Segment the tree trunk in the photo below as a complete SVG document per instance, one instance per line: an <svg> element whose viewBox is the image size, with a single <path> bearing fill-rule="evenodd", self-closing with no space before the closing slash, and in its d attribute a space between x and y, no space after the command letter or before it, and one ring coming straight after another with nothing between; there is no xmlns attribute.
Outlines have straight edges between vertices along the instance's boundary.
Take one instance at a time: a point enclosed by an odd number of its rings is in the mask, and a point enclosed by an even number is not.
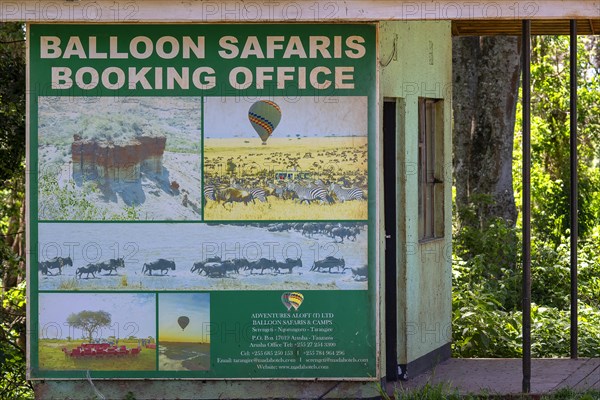
<svg viewBox="0 0 600 400"><path fill-rule="evenodd" d="M518 37L496 36L494 37L457 37L453 39L453 100L454 122L453 161L456 189L456 204L461 218L460 210L474 204L478 206L476 210L479 223L483 225L492 218L501 217L514 227L517 217L512 184L512 155L516 107L518 96L520 69L520 41Z"/></svg>

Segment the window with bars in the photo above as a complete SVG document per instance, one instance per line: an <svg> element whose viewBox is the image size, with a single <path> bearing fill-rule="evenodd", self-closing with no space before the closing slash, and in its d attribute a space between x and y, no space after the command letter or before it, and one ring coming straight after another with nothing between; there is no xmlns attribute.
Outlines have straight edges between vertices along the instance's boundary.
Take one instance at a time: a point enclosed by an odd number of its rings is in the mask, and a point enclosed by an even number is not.
<svg viewBox="0 0 600 400"><path fill-rule="evenodd" d="M419 226L419 240L424 241L444 237L444 163L443 142L444 138L443 99L419 98L419 119L418 132L419 136L418 173L418 196Z"/></svg>

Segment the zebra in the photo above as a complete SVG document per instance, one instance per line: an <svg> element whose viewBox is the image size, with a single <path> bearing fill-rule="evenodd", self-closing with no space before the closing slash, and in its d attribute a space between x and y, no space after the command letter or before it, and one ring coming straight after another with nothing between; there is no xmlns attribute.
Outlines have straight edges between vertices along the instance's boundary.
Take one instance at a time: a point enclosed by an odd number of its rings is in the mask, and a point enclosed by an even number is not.
<svg viewBox="0 0 600 400"><path fill-rule="evenodd" d="M336 195L337 199L341 202L352 200L363 200L364 196L363 190L357 187L352 187L347 189L333 182L330 187L330 192Z"/></svg>
<svg viewBox="0 0 600 400"><path fill-rule="evenodd" d="M267 193L265 189L259 187L251 188L244 188L240 185L237 183L232 183L232 187L236 189L245 191L249 193L250 193L252 200L253 204L255 199L260 201L261 202L267 202Z"/></svg>
<svg viewBox="0 0 600 400"><path fill-rule="evenodd" d="M204 195L205 199L213 201L217 200L218 189L216 185L210 184L208 184L204 186Z"/></svg>
<svg viewBox="0 0 600 400"><path fill-rule="evenodd" d="M270 182L266 183L269 193L279 198L283 198L284 190L285 192L286 188L274 184Z"/></svg>
<svg viewBox="0 0 600 400"><path fill-rule="evenodd" d="M331 203L331 202L326 189L319 187L308 188L300 185L293 182L288 182L288 189L296 193L301 202L306 201L309 205L311 201L316 200L320 201L322 205L324 202Z"/></svg>
<svg viewBox="0 0 600 400"><path fill-rule="evenodd" d="M266 202L267 200L266 195L267 197L267 192L262 188L249 188L251 189L246 189L251 195L254 202L254 199L258 200L261 202Z"/></svg>
<svg viewBox="0 0 600 400"><path fill-rule="evenodd" d="M297 197L295 193L290 188L286 186L282 186L271 184L273 183L268 183L267 186L272 195L281 199L287 200L289 199L293 199Z"/></svg>

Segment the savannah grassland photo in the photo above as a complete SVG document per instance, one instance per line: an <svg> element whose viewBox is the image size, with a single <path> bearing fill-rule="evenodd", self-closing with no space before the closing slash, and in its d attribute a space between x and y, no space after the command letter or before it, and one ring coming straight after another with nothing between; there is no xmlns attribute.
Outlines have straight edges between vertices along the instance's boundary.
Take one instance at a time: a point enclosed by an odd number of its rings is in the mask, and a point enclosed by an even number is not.
<svg viewBox="0 0 600 400"><path fill-rule="evenodd" d="M119 371L156 370L156 298L155 294L41 293L39 297L40 304L39 313L39 369L44 370Z"/></svg>
<svg viewBox="0 0 600 400"><path fill-rule="evenodd" d="M159 293L159 370L182 371L201 371L210 369L210 293Z"/></svg>
<svg viewBox="0 0 600 400"><path fill-rule="evenodd" d="M199 98L163 97L39 97L38 102L38 150L39 186L38 203L40 220L201 220L201 179L200 175L201 129L201 102Z"/></svg>
<svg viewBox="0 0 600 400"><path fill-rule="evenodd" d="M280 111L280 122L272 127L272 134L263 142L250 122L249 108L257 102L238 98L206 98L204 117L204 188L205 202L204 219L212 220L366 220L368 216L368 97L335 97L329 98L301 97L295 99L277 98L271 99Z"/></svg>

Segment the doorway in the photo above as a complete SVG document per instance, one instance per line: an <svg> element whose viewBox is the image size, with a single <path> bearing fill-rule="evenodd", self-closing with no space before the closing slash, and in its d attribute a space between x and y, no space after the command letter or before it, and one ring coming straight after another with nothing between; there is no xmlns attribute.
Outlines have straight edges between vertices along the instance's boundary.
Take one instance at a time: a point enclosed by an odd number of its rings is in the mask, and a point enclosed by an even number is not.
<svg viewBox="0 0 600 400"><path fill-rule="evenodd" d="M396 159L397 105L396 99L385 99L383 109L383 146L384 196L385 230L386 245L385 256L385 316L386 352L386 376L388 381L398 381L398 361L397 346L398 342L397 311L397 248L396 175L397 168Z"/></svg>

